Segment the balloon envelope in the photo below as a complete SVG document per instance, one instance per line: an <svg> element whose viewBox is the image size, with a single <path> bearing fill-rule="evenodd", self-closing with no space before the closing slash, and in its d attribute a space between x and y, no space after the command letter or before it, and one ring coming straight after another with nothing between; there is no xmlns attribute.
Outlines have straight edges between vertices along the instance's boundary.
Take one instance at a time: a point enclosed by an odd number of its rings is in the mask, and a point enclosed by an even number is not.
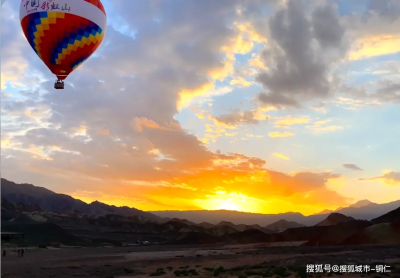
<svg viewBox="0 0 400 278"><path fill-rule="evenodd" d="M20 6L20 14L21 26L26 38L33 49L50 70L57 76L59 80L63 80L75 69L94 53L103 40L107 23L106 14L105 10L100 0L22 0Z"/></svg>

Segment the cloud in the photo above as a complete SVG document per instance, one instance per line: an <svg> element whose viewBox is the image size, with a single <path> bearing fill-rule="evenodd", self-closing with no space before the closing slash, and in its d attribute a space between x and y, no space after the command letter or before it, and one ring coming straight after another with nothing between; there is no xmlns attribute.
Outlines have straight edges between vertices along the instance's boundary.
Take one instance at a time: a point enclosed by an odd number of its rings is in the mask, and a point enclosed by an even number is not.
<svg viewBox="0 0 400 278"><path fill-rule="evenodd" d="M305 124L310 122L310 119L306 117L293 118L293 117L289 115L283 118L279 119L275 121L275 127L280 128L288 128L293 125L300 124Z"/></svg>
<svg viewBox="0 0 400 278"><path fill-rule="evenodd" d="M212 91L215 91L215 87L213 83L208 82L203 84L200 87L191 89L187 89L185 88L180 91L179 92L179 99L177 105L177 109L179 110L190 105L191 101L197 97L202 96L204 96L208 94L211 94Z"/></svg>
<svg viewBox="0 0 400 278"><path fill-rule="evenodd" d="M363 169L362 169L356 165L354 164L343 164L343 167L351 170L358 171L363 171Z"/></svg>
<svg viewBox="0 0 400 278"><path fill-rule="evenodd" d="M370 0L369 3L368 8L367 6L368 11L377 13L379 15L386 18L391 21L398 19L400 16L400 4L398 1L394 0Z"/></svg>
<svg viewBox="0 0 400 278"><path fill-rule="evenodd" d="M301 1L289 0L286 8L275 13L269 21L270 35L270 46L265 50L264 59L269 68L268 72L260 73L256 78L269 92L260 93L257 98L262 105L270 105L278 107L299 107L306 100L325 98L330 95L330 82L328 76L330 67L345 54L346 49L344 29L339 22L339 18L334 6L328 4L316 7L311 14L311 20L307 16L307 6Z"/></svg>
<svg viewBox="0 0 400 278"><path fill-rule="evenodd" d="M179 179L186 184L194 188L200 187L205 190L216 191L222 191L225 196L231 193L239 192L245 196L250 196L259 200L264 200L263 204L269 208L274 199L278 199L282 202L291 204L298 201L300 206L307 204L324 204L329 206L333 203L345 203L346 199L332 191L328 190L325 186L330 179L337 179L339 175L328 173L300 172L291 174L287 174L275 171L262 169L261 167L264 162L257 159L253 163L246 158L239 155L240 161L237 155L223 155L225 162L223 171L216 165L213 170L202 171L192 175L188 175ZM304 199L305 195L317 194L320 199L316 198ZM253 172L245 171L245 170L249 165L253 165ZM333 199L328 201L330 195ZM273 209L274 212L280 209ZM229 168L225 167L230 164Z"/></svg>
<svg viewBox="0 0 400 278"><path fill-rule="evenodd" d="M214 118L216 121L230 126L235 126L241 123L245 123L256 124L258 123L258 121L255 117L253 112L251 111L246 111L242 113L236 111L230 114L227 114L215 117Z"/></svg>
<svg viewBox="0 0 400 278"><path fill-rule="evenodd" d="M330 131L340 130L345 129L341 126L335 125L325 125L333 120L329 119L326 119L326 120L317 121L311 126L306 126L306 128L316 133L318 133Z"/></svg>
<svg viewBox="0 0 400 278"><path fill-rule="evenodd" d="M248 81L247 81L242 77L238 76L231 80L230 85L238 87L247 87L252 85L252 83Z"/></svg>
<svg viewBox="0 0 400 278"><path fill-rule="evenodd" d="M291 107L289 106L295 107L299 107L298 102L282 94L272 93L266 94L268 93L262 92L257 95L257 99L262 105L276 107L277 109L281 109L285 107Z"/></svg>
<svg viewBox="0 0 400 278"><path fill-rule="evenodd" d="M387 79L381 79L373 84L374 90L372 93L367 92L367 89L362 87L353 87L341 86L342 91L347 97L346 98L340 97L335 102L346 106L350 109L354 110L361 107L370 106L374 106L388 104L400 104L400 82L393 78L395 80ZM396 74L396 69L392 69L392 73Z"/></svg>
<svg viewBox="0 0 400 278"><path fill-rule="evenodd" d="M400 35L398 26L400 22L400 5L398 1L394 0L386 0L382 1L376 0L370 0L365 2L363 6L364 12L355 12L342 17L341 19L343 24L346 28L351 44L347 59L351 61L365 59L376 58L382 55L387 55L394 54L400 51L398 46L399 36Z"/></svg>
<svg viewBox="0 0 400 278"><path fill-rule="evenodd" d="M375 94L374 94L370 97L373 98L377 100L385 103L389 103L400 104L400 82L393 82L387 81L389 82L381 82L381 86L380 87Z"/></svg>
<svg viewBox="0 0 400 278"><path fill-rule="evenodd" d="M400 172L393 171L389 170L385 170L387 171L384 171L383 175L365 179L358 179L362 181L379 180L388 185L400 185Z"/></svg>
<svg viewBox="0 0 400 278"><path fill-rule="evenodd" d="M22 36L24 36L19 32L15 32L16 29L20 29L20 23L14 18L18 17L18 12L14 10L10 7L10 3L7 3L1 6L2 12L2 26L8 26L7 29L2 30L2 48L1 57L2 55L1 64L1 91L9 88L6 83L14 87L22 88L27 83L32 86L37 79L26 76L25 75L29 67L29 56L21 50L26 49L26 42ZM29 49L27 50L31 51L33 50Z"/></svg>
<svg viewBox="0 0 400 278"><path fill-rule="evenodd" d="M290 137L294 136L295 134L291 132L282 132L276 131L278 132L269 132L268 134L271 138L275 138Z"/></svg>
<svg viewBox="0 0 400 278"><path fill-rule="evenodd" d="M268 70L268 66L266 65L265 64L262 58L262 55L253 53L252 55L252 59L250 59L249 64L249 66L253 67L257 70Z"/></svg>
<svg viewBox="0 0 400 278"><path fill-rule="evenodd" d="M282 154L278 153L273 153L274 156L285 160L290 160L290 158Z"/></svg>
<svg viewBox="0 0 400 278"><path fill-rule="evenodd" d="M251 110L240 112L239 110L235 110L230 113L218 116L210 116L209 118L214 121L217 125L220 125L226 127L235 127L241 124L257 124L261 121L266 120L268 120L268 116L264 115L262 110Z"/></svg>
<svg viewBox="0 0 400 278"><path fill-rule="evenodd" d="M377 56L393 54L400 52L400 33L398 34L383 34L363 37L357 40L354 44L353 48L349 54L349 60L356 60L374 57Z"/></svg>

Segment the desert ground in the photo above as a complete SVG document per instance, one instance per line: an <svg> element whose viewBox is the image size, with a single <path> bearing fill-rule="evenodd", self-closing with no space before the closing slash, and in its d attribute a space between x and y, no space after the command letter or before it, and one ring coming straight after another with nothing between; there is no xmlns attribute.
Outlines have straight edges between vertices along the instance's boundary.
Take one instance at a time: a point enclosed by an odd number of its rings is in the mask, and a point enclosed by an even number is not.
<svg viewBox="0 0 400 278"><path fill-rule="evenodd" d="M164 277L177 277L186 276L209 277L322 277L336 275L343 277L395 277L400 278L400 246L396 245L386 246L327 247L307 247L299 246L300 242L281 244L277 243L266 245L255 244L251 245L175 246L142 246L99 248L69 248L36 250L28 249L22 258L18 257L14 250L7 250L7 256L2 258L2 269L1 276L9 278L56 277L86 277L119 278L159 276ZM390 273L378 273L374 271L367 273L306 273L306 264L355 265L371 265L371 269L378 265L390 265Z"/></svg>

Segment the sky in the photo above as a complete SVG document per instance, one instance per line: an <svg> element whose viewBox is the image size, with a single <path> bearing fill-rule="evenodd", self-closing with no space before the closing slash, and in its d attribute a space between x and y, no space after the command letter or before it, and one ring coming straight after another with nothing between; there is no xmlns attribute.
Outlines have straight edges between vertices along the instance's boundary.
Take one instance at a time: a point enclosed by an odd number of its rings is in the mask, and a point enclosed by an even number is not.
<svg viewBox="0 0 400 278"><path fill-rule="evenodd" d="M54 90L53 85L55 78L30 47L21 30L18 13L20 0L8 0L1 9L1 176L18 183L30 183L89 202L97 200L112 205L133 207L143 210L205 210L223 209L262 213L300 212L307 215L348 205L364 199L380 204L400 199L400 2L396 0L158 0L151 1L104 0L108 23L104 40L96 52L67 78L64 90Z"/></svg>

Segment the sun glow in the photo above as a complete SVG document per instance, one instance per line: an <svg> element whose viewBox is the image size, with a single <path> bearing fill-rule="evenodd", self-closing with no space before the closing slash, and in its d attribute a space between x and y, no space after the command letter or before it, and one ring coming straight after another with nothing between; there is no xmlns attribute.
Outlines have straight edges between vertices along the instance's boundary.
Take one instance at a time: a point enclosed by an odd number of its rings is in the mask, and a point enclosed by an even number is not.
<svg viewBox="0 0 400 278"><path fill-rule="evenodd" d="M220 210L225 210L238 211L240 210L239 205L231 201L222 201L220 205L216 208Z"/></svg>
<svg viewBox="0 0 400 278"><path fill-rule="evenodd" d="M196 200L195 204L200 207L207 210L226 210L235 211L250 212L254 212L255 210L260 209L256 201L249 197L240 193L235 192L229 193L220 190L216 190L216 195L209 195L207 200Z"/></svg>

